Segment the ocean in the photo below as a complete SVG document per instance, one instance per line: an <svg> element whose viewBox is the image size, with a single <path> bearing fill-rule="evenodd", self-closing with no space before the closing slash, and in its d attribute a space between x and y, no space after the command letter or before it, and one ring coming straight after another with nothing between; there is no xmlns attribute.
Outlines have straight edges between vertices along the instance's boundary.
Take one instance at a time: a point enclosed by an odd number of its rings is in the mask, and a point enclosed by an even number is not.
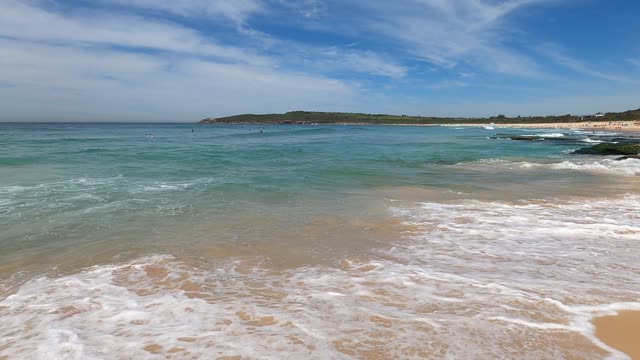
<svg viewBox="0 0 640 360"><path fill-rule="evenodd" d="M626 359L624 355L595 338L592 319L621 310L640 310L640 161L571 154L575 150L599 141L600 134L578 130L492 129L465 127L142 124L0 124L0 359ZM497 136L501 133L570 138L574 141L516 141Z"/></svg>

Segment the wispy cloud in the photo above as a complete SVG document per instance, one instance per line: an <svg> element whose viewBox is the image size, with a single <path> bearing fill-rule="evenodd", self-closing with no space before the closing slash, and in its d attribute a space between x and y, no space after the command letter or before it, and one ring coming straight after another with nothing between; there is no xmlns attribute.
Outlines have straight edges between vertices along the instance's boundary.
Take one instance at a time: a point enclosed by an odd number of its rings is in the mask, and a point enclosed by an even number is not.
<svg viewBox="0 0 640 360"><path fill-rule="evenodd" d="M598 78L614 82L635 84L640 83L635 79L621 75L609 73L592 67L582 61L568 55L558 46L554 44L547 44L536 47L537 50L556 63L575 72L583 74L591 77Z"/></svg>
<svg viewBox="0 0 640 360"><path fill-rule="evenodd" d="M315 17L322 14L325 14L328 9L327 5L324 1L320 0L271 0L275 3L290 9L292 9L301 14L306 18L310 18Z"/></svg>
<svg viewBox="0 0 640 360"><path fill-rule="evenodd" d="M271 50L277 52L281 57L283 62L289 66L296 68L303 68L309 71L316 71L324 73L346 72L359 74L372 75L389 78L395 80L404 78L409 72L408 68L390 57L368 50L360 50L352 46L339 47L335 46L311 46L297 42L286 41L274 43Z"/></svg>
<svg viewBox="0 0 640 360"><path fill-rule="evenodd" d="M0 89L3 106L3 117L12 115L24 118L56 115L59 121L61 114L75 120L85 113L107 120L110 115L123 119L166 120L186 121L205 116L246 112L285 111L295 107L337 108L346 104L356 95L356 90L344 82L320 76L296 73L245 64L231 64L211 62L193 58L167 58L140 53L136 54L107 49L79 48L37 44L26 44L10 40L0 40L3 55L0 59L0 78L9 83L18 84L17 89Z"/></svg>
<svg viewBox="0 0 640 360"><path fill-rule="evenodd" d="M241 48L222 45L209 37L204 37L194 30L172 23L151 20L132 15L106 14L86 12L72 16L47 10L12 0L0 2L0 36L21 40L46 42L67 45L82 46L93 45L125 47L176 52L196 55L216 57L220 59L257 64L269 64L269 59Z"/></svg>
<svg viewBox="0 0 640 360"><path fill-rule="evenodd" d="M363 14L336 26L334 30L367 38L375 36L384 39L384 43L410 56L416 57L443 68L452 68L462 64L472 64L487 72L511 75L534 77L540 76L543 71L533 58L506 45L508 41L513 41L513 31L506 20L508 16L528 6L549 1L547 0L494 1L478 0L409 0L399 4L395 2L380 2L361 0L353 0L350 5L353 14L359 13ZM330 1L331 6L341 7L336 1Z"/></svg>
<svg viewBox="0 0 640 360"><path fill-rule="evenodd" d="M220 16L225 17L239 24L243 23L253 14L264 9L264 5L262 0L235 0L231 1L225 0L97 0L100 2L107 4L141 8L167 12L186 17L199 17Z"/></svg>

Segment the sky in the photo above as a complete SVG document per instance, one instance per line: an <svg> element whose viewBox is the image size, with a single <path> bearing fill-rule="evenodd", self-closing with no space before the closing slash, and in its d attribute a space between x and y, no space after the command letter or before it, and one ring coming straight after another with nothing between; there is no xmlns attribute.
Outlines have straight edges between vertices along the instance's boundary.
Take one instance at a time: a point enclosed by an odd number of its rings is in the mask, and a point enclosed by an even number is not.
<svg viewBox="0 0 640 360"><path fill-rule="evenodd" d="M579 114L640 109L640 0L163 0L0 0L0 121L157 121L190 122L206 118L248 113L278 113L295 110L360 112L437 116L542 115Z"/></svg>

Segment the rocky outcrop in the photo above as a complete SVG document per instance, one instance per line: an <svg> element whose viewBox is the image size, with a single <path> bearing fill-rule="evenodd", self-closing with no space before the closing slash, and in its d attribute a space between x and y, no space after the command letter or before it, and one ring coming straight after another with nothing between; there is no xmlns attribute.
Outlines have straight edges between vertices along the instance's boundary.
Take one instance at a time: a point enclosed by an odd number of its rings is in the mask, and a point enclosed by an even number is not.
<svg viewBox="0 0 640 360"><path fill-rule="evenodd" d="M508 139L518 141L549 141L561 143L577 143L584 139L584 137L570 136L556 136L534 135L525 135L505 134L499 133L494 136L491 136L490 139Z"/></svg>
<svg viewBox="0 0 640 360"><path fill-rule="evenodd" d="M573 152L576 154L603 155L623 155L629 157L637 157L640 152L640 143L633 144L625 143L603 143L597 145L580 149Z"/></svg>

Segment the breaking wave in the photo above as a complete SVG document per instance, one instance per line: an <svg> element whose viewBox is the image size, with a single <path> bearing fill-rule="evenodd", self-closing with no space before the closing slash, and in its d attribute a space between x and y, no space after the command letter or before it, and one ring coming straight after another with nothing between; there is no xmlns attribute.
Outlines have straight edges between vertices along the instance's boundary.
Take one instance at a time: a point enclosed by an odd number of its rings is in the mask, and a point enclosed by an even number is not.
<svg viewBox="0 0 640 360"><path fill-rule="evenodd" d="M0 358L106 359L120 353L125 358L150 359L161 357L180 359L230 357L273 359L284 358L339 359L362 358L497 358L507 356L525 359L582 358L625 358L622 354L600 342L593 334L592 318L626 309L640 309L637 275L640 271L636 253L628 251L640 237L640 196L584 202L528 202L510 203L467 200L442 203L426 203L391 209L395 215L406 220L409 231L403 239L369 257L346 257L332 266L308 266L282 271L270 267L266 258L232 259L213 264L209 260L155 255L120 264L95 266L72 275L34 278L0 302ZM517 346L526 343L542 344L534 347Z"/></svg>

